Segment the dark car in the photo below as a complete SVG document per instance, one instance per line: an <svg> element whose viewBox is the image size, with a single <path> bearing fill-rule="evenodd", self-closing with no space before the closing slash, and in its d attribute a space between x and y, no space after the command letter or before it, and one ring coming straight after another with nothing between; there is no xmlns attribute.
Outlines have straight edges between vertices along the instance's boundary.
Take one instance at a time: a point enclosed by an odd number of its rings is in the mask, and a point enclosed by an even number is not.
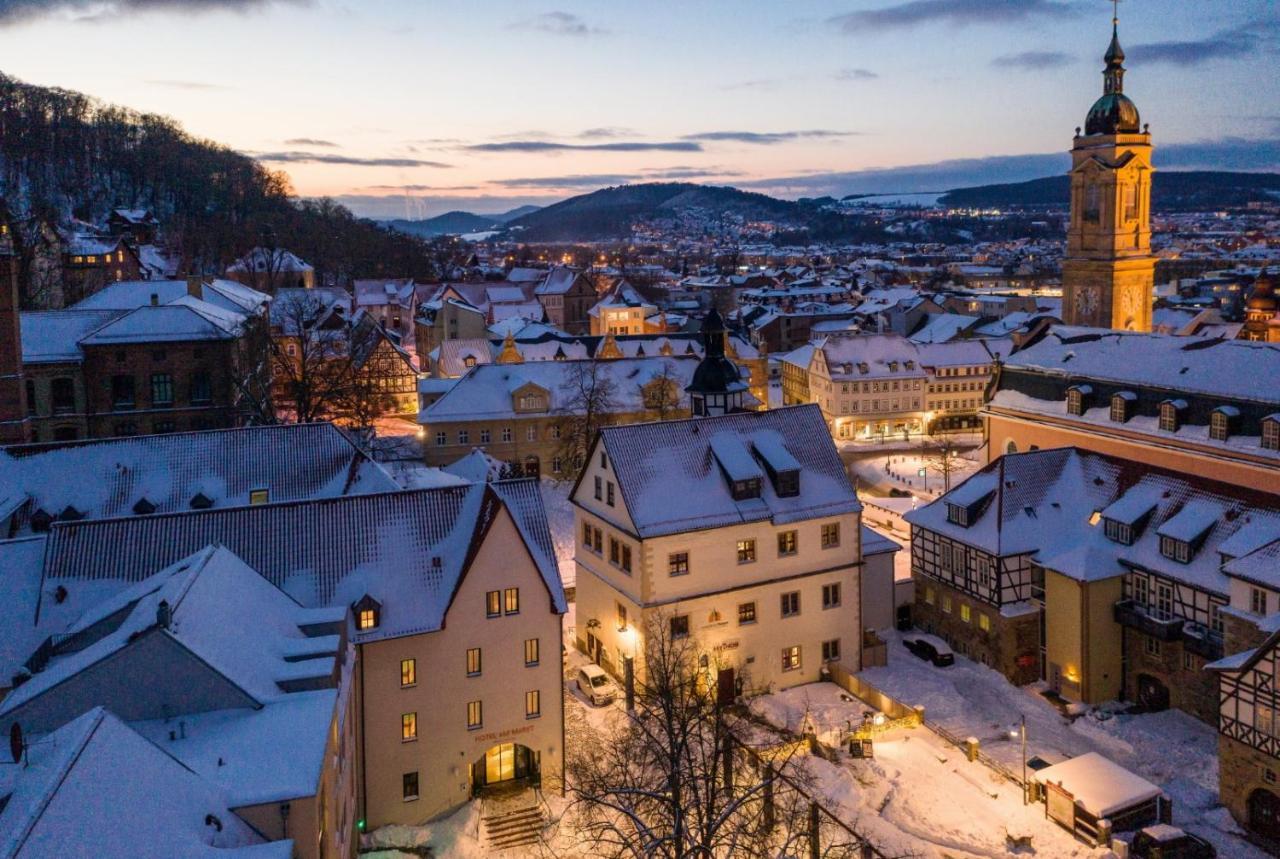
<svg viewBox="0 0 1280 859"><path fill-rule="evenodd" d="M1215 849L1211 844L1200 837L1168 824L1157 824L1146 828L1135 834L1129 855L1135 859L1216 859L1217 854Z"/></svg>
<svg viewBox="0 0 1280 859"><path fill-rule="evenodd" d="M929 662L938 667L945 667L954 664L954 654L950 647L941 639L929 634L913 631L902 635L903 643L914 655Z"/></svg>

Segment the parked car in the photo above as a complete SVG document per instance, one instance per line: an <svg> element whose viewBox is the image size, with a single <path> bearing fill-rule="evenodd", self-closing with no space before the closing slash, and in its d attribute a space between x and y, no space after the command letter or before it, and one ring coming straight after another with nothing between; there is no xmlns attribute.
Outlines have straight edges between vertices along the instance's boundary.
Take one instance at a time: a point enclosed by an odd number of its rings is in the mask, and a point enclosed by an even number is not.
<svg viewBox="0 0 1280 859"><path fill-rule="evenodd" d="M912 631L902 635L903 644L916 656L930 662L938 667L945 667L954 664L954 654L950 647L941 639L932 635L916 631Z"/></svg>
<svg viewBox="0 0 1280 859"><path fill-rule="evenodd" d="M1134 835L1129 855L1135 859L1216 859L1216 849L1206 840L1169 824L1157 824L1145 828Z"/></svg>
<svg viewBox="0 0 1280 859"><path fill-rule="evenodd" d="M578 688L593 705L600 706L614 701L618 696L618 688L611 678L597 665L587 665L578 672L576 683Z"/></svg>

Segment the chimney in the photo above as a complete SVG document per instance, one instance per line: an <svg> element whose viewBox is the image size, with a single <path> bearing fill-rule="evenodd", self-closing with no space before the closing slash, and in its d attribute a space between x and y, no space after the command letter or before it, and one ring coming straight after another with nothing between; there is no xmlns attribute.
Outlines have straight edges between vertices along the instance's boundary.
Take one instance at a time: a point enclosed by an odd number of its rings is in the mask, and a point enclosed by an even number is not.
<svg viewBox="0 0 1280 859"><path fill-rule="evenodd" d="M197 275L189 275L186 277L187 289L187 293L191 298L201 299L203 295L203 280L201 276Z"/></svg>
<svg viewBox="0 0 1280 859"><path fill-rule="evenodd" d="M168 629L171 621L171 611L169 603L165 600L161 600L157 606L156 617L156 621L158 626L163 629Z"/></svg>
<svg viewBox="0 0 1280 859"><path fill-rule="evenodd" d="M157 293L150 293L150 306L158 306L159 302Z"/></svg>

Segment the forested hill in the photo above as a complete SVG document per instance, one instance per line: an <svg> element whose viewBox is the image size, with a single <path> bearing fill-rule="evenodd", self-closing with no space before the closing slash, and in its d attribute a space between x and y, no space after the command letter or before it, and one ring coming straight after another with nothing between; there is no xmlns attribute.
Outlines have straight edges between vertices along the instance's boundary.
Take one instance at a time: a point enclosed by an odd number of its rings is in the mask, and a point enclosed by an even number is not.
<svg viewBox="0 0 1280 859"><path fill-rule="evenodd" d="M344 282L353 277L407 276L425 278L436 270L431 248L423 241L358 218L332 201L300 201L293 197L287 176L225 146L193 137L172 119L106 104L80 93L31 85L0 74L0 216L11 225L17 249L21 254L42 224L67 224L72 218L102 224L110 210L118 207L151 209L165 227L166 242L181 254L184 270L215 274L271 234L278 247L288 248L315 266L318 282Z"/></svg>
<svg viewBox="0 0 1280 859"><path fill-rule="evenodd" d="M1256 201L1274 201L1280 198L1280 174L1213 171L1156 171L1152 179L1152 207L1158 211L1203 211L1240 207ZM1063 175L1017 183L980 186L949 191L939 202L946 206L981 208L1046 207L1066 208L1069 198L1069 176Z"/></svg>

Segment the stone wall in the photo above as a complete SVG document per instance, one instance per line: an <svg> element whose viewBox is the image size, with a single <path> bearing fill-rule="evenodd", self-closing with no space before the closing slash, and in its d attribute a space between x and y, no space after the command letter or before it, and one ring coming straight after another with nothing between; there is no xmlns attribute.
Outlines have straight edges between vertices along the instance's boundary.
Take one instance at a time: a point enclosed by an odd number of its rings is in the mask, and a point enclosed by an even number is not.
<svg viewBox="0 0 1280 859"><path fill-rule="evenodd" d="M1207 659L1186 649L1180 641L1158 641L1159 652L1154 654L1147 651L1149 637L1129 627L1125 631L1124 646L1126 667L1123 695L1126 700L1138 701L1139 675L1147 674L1162 682L1169 691L1169 706L1181 710L1210 725L1217 727L1219 703L1217 675L1204 669Z"/></svg>
<svg viewBox="0 0 1280 859"><path fill-rule="evenodd" d="M1003 616L997 607L931 578L921 577L916 582L913 618L917 627L941 637L959 653L998 670L1014 684L1023 685L1040 679L1039 664L1039 612L1030 612L1013 617ZM989 631L981 629L980 616L986 616L990 625ZM970 616L968 621L963 620L963 605L969 608ZM944 611L945 601L950 598L950 612Z"/></svg>
<svg viewBox="0 0 1280 859"><path fill-rule="evenodd" d="M1242 826L1249 828L1248 799L1256 789L1264 789L1280 795L1280 761L1237 740L1219 734L1218 752L1219 765L1220 801L1230 812L1233 818Z"/></svg>

